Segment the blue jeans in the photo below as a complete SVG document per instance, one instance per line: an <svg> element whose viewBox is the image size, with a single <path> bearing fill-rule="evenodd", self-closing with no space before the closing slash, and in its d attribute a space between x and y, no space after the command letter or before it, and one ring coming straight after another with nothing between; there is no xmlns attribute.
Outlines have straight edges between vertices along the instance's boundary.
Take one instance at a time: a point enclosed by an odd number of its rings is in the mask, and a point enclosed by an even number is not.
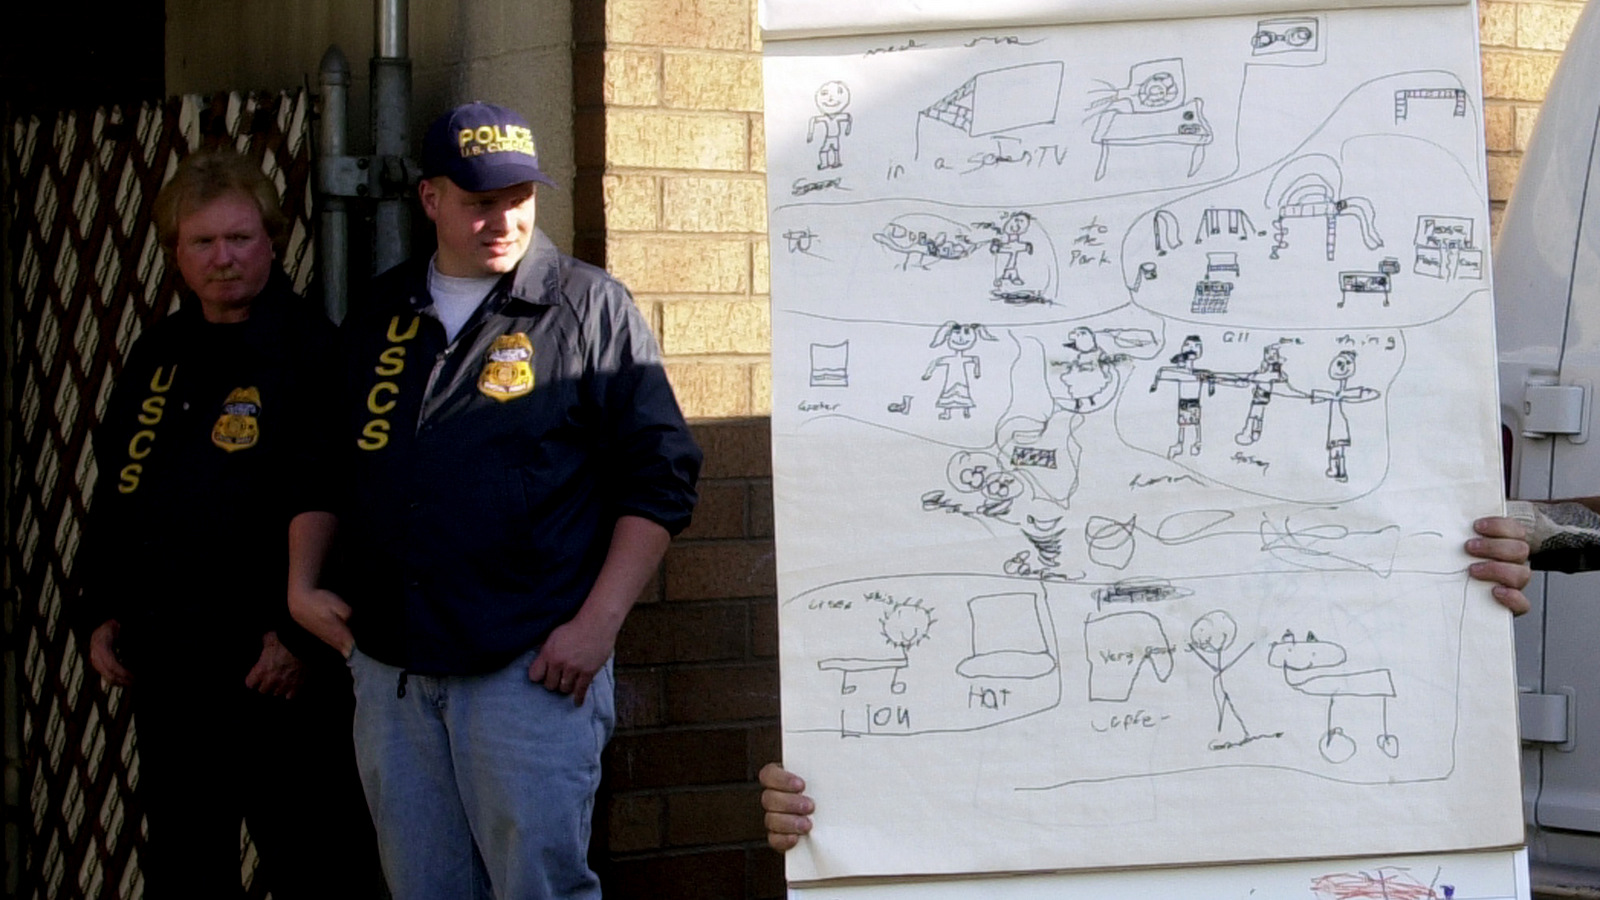
<svg viewBox="0 0 1600 900"><path fill-rule="evenodd" d="M356 650L350 658L356 696L354 734L360 775L377 832L383 870L395 900L598 900L600 884L586 860L602 750L614 727L613 679L609 662L595 677L582 707L575 707L570 697L529 682L526 672L537 651L528 652L497 672L471 676L407 675Z"/></svg>

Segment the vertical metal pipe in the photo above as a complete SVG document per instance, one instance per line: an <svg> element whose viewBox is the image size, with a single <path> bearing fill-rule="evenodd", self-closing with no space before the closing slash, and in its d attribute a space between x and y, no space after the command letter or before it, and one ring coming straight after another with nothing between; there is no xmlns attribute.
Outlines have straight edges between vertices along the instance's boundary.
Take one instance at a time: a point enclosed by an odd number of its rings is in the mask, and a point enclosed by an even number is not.
<svg viewBox="0 0 1600 900"><path fill-rule="evenodd" d="M409 208L402 189L407 181L403 162L410 150L409 132L411 77L408 44L407 0L375 0L376 7L374 44L375 54L371 61L373 125L375 148L383 189L376 205L374 229L374 270L381 272L404 260L410 252Z"/></svg>
<svg viewBox="0 0 1600 900"><path fill-rule="evenodd" d="M320 271L323 303L327 316L336 323L341 322L348 308L348 288L350 272L347 200L330 190L328 167L347 153L348 103L351 78L348 61L336 44L329 48L320 62L319 77L322 104L319 125L319 188L322 204L318 242L318 267Z"/></svg>

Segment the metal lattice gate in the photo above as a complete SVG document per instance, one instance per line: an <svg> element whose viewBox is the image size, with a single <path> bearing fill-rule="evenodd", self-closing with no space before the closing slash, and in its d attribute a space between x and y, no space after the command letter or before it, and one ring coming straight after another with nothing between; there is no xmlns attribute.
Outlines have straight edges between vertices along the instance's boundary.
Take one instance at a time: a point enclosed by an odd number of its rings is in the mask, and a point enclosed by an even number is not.
<svg viewBox="0 0 1600 900"><path fill-rule="evenodd" d="M8 588L17 605L8 652L14 653L21 696L15 720L21 747L23 842L20 874L22 898L141 898L138 858L143 842L142 818L130 790L138 775L135 731L120 690L105 688L67 624L63 606L75 595L72 568L85 508L96 478L89 438L128 350L143 327L176 307L176 274L167 272L152 220L153 197L181 157L201 146L231 145L259 157L278 186L293 227L283 264L299 290L306 289L312 269L310 96L304 91L291 94L193 96L145 106L62 114L51 122L32 117L12 122L5 146L14 270L7 424L12 436L7 470ZM241 865L247 882L254 871L254 851L241 835Z"/></svg>

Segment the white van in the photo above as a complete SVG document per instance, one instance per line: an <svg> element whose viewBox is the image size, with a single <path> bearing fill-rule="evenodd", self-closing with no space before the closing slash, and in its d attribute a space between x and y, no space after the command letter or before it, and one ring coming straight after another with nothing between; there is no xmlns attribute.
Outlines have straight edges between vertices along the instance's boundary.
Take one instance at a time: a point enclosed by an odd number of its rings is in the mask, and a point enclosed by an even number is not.
<svg viewBox="0 0 1600 900"><path fill-rule="evenodd" d="M1600 83L1600 4L1589 4L1579 20L1545 101L1494 250L1500 388L1510 496L1530 500L1600 496L1600 427L1593 421L1596 387L1600 381ZM1538 575L1527 591L1533 610L1516 621L1517 672L1522 694L1524 801L1535 891L1557 896L1600 896L1600 573ZM1599 547L1578 567L1600 569Z"/></svg>

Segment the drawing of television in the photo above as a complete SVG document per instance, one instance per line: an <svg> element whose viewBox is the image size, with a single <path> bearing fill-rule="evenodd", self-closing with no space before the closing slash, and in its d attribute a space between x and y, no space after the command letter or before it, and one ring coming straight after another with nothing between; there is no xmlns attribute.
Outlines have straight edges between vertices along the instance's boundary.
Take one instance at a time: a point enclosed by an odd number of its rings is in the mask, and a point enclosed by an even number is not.
<svg viewBox="0 0 1600 900"><path fill-rule="evenodd" d="M1064 67L1062 62L1043 62L982 72L968 80L958 88L921 112L921 116L942 122L976 137L1011 129L1055 123Z"/></svg>

